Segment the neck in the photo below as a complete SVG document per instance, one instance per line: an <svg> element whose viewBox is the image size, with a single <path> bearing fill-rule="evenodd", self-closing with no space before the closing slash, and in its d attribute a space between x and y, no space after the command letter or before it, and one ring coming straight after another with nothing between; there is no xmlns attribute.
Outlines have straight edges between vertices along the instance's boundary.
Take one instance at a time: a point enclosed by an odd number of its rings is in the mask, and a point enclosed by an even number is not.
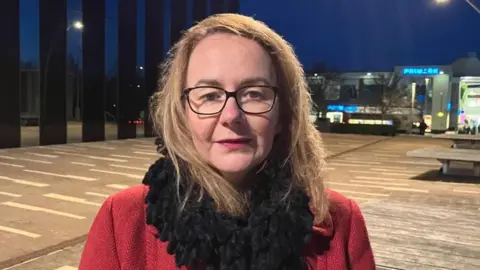
<svg viewBox="0 0 480 270"><path fill-rule="evenodd" d="M222 174L225 179L233 185L238 191L242 192L246 192L251 189L252 185L254 184L257 179L256 174L252 172L248 172L250 173L234 174Z"/></svg>

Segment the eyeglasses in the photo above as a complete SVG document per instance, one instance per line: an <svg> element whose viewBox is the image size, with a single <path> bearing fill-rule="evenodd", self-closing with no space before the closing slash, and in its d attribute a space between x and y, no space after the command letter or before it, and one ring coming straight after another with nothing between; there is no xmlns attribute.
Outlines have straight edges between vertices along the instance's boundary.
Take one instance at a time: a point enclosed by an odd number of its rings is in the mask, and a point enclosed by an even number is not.
<svg viewBox="0 0 480 270"><path fill-rule="evenodd" d="M262 114L270 111L274 106L278 89L277 87L255 85L243 87L234 92L229 92L221 88L213 86L201 86L190 88L184 90L184 97L186 98L190 108L194 112L201 115L212 115L220 113L224 108L230 96L234 98L239 108L244 112L248 114Z"/></svg>

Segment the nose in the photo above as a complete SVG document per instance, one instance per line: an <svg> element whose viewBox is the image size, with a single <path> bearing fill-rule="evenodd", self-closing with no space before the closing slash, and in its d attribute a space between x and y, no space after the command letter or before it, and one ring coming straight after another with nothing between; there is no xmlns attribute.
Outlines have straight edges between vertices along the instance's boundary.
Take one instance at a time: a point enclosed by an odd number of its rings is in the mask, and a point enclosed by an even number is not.
<svg viewBox="0 0 480 270"><path fill-rule="evenodd" d="M224 108L221 113L220 120L222 123L226 124L230 124L238 122L241 120L243 112L242 111L239 107L234 98L229 98L226 103Z"/></svg>

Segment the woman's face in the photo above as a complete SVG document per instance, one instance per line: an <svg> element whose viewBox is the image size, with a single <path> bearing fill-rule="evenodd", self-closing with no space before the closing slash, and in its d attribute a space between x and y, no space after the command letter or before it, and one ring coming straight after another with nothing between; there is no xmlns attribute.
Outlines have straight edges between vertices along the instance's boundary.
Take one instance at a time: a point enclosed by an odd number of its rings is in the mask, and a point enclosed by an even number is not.
<svg viewBox="0 0 480 270"><path fill-rule="evenodd" d="M195 147L199 153L209 164L217 169L228 179L235 182L241 181L252 168L264 161L271 150L275 134L280 131L278 97L270 111L259 114L251 114L243 112L239 107L234 97L228 98L222 111L212 115L201 115L193 111L191 105L198 113L200 106L217 106L216 103L223 104L224 97L222 92L210 87L215 87L223 89L228 92L236 92L244 109L251 104L260 104L269 98L268 86L276 86L277 82L271 59L267 52L256 42L236 35L221 33L215 33L202 40L192 52L188 65L186 83L187 88L202 87L189 93L190 105L185 106L189 125ZM267 86L266 88L248 86ZM261 105L250 105L255 108Z"/></svg>

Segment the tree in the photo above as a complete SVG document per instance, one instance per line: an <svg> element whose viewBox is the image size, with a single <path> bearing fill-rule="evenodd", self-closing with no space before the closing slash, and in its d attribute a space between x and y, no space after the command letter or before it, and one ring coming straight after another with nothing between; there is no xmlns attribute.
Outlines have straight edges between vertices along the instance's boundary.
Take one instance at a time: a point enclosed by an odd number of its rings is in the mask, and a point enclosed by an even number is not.
<svg viewBox="0 0 480 270"><path fill-rule="evenodd" d="M324 118L327 111L327 103L329 90L333 90L333 88L340 84L341 80L341 74L337 71L333 69L329 69L324 63L316 63L311 69L307 71L308 81L311 92L312 98L318 117L320 112Z"/></svg>
<svg viewBox="0 0 480 270"><path fill-rule="evenodd" d="M374 84L379 92L378 106L383 119L387 115L394 113L394 109L401 108L411 108L411 95L409 90L408 85L402 82L402 77L398 76L394 74L388 76L384 74L373 74L373 80Z"/></svg>

